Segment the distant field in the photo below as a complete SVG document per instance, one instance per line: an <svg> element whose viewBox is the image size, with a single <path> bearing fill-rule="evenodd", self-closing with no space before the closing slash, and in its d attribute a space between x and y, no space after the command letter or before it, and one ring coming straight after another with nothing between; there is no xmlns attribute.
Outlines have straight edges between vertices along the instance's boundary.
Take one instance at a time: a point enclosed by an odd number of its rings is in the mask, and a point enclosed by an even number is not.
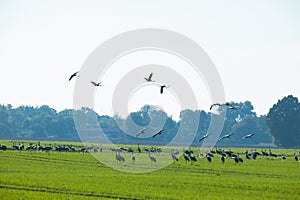
<svg viewBox="0 0 300 200"><path fill-rule="evenodd" d="M272 149L274 153L291 155L285 160L279 158L267 158L260 156L255 160L246 160L244 155L239 155L245 162L236 164L231 158L227 158L224 164L221 163L219 155L214 155L212 163L208 163L206 159L198 157L199 148L193 148L194 154L198 159L195 163L186 163L182 156L179 161L160 170L148 173L127 173L114 170L101 163L90 153L68 152L59 152L51 151L50 153L34 151L18 151L14 150L0 151L0 199L126 199L300 199L300 162L296 162L292 155L295 153L299 154L299 150L289 149ZM125 168L134 164L130 159L131 153L121 153L126 162L118 163ZM114 153L104 148L103 152L94 153L104 159L114 158ZM137 156L136 162L150 162L145 151ZM163 151L160 155L154 154L158 161L153 166L159 165L160 157L165 156L171 157L169 153ZM68 142L42 142L43 144L72 144ZM1 144L11 145L11 141L0 141ZM233 151L242 153L246 149L232 149ZM71 143L74 145L81 146L81 143ZM136 150L136 144L132 146ZM131 145L123 145L129 147Z"/></svg>

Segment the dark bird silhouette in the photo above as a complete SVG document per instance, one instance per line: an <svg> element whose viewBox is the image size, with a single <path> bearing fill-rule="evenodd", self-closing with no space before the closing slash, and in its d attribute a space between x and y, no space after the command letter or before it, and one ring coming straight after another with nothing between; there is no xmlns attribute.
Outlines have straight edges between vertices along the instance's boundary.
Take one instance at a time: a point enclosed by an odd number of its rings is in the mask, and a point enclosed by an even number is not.
<svg viewBox="0 0 300 200"><path fill-rule="evenodd" d="M223 164L225 162L225 158L224 155L221 155L221 160Z"/></svg>
<svg viewBox="0 0 300 200"><path fill-rule="evenodd" d="M249 134L248 134L242 137L242 139L251 138L253 138L251 137L255 135L255 133L251 133Z"/></svg>
<svg viewBox="0 0 300 200"><path fill-rule="evenodd" d="M199 142L205 139L209 136L209 133L206 134L199 139Z"/></svg>
<svg viewBox="0 0 300 200"><path fill-rule="evenodd" d="M295 161L299 162L298 161L298 157L294 152L294 157Z"/></svg>
<svg viewBox="0 0 300 200"><path fill-rule="evenodd" d="M73 79L74 77L78 76L79 71L78 71L74 73L70 76L69 81Z"/></svg>
<svg viewBox="0 0 300 200"><path fill-rule="evenodd" d="M137 133L136 137L137 137L142 134L144 134L144 133L147 128L143 128L140 132Z"/></svg>
<svg viewBox="0 0 300 200"><path fill-rule="evenodd" d="M207 154L206 157L208 162L211 162L212 160L211 156Z"/></svg>
<svg viewBox="0 0 300 200"><path fill-rule="evenodd" d="M152 80L153 73L151 73L148 78L143 78L148 82L154 82L156 81Z"/></svg>
<svg viewBox="0 0 300 200"><path fill-rule="evenodd" d="M196 162L197 160L195 156L190 154L189 155L190 160Z"/></svg>
<svg viewBox="0 0 300 200"><path fill-rule="evenodd" d="M102 82L95 83L97 82L91 81L91 84L96 87L97 86L102 86L101 83Z"/></svg>
<svg viewBox="0 0 300 200"><path fill-rule="evenodd" d="M227 134L221 137L221 139L220 137L218 141L222 141L221 140L226 138L230 138L234 133L230 133L228 134Z"/></svg>
<svg viewBox="0 0 300 200"><path fill-rule="evenodd" d="M238 157L236 156L234 157L233 158L235 162L236 163L240 162L239 161Z"/></svg>
<svg viewBox="0 0 300 200"><path fill-rule="evenodd" d="M190 161L189 157L187 155L183 154L184 159L186 162Z"/></svg>
<svg viewBox="0 0 300 200"><path fill-rule="evenodd" d="M152 136L152 138L156 137L158 135L162 134L162 131L165 129L163 129L161 130Z"/></svg>
<svg viewBox="0 0 300 200"><path fill-rule="evenodd" d="M169 86L163 85L158 87L160 87L160 93L163 94L163 89L165 88L169 88Z"/></svg>
<svg viewBox="0 0 300 200"><path fill-rule="evenodd" d="M269 149L269 156L277 158L277 154L272 153L271 149L270 151Z"/></svg>
<svg viewBox="0 0 300 200"><path fill-rule="evenodd" d="M231 105L227 102L223 104L217 103L215 103L210 106L210 110L215 106L227 106Z"/></svg>
<svg viewBox="0 0 300 200"><path fill-rule="evenodd" d="M237 159L238 157L239 162L243 163L243 159L238 156Z"/></svg>

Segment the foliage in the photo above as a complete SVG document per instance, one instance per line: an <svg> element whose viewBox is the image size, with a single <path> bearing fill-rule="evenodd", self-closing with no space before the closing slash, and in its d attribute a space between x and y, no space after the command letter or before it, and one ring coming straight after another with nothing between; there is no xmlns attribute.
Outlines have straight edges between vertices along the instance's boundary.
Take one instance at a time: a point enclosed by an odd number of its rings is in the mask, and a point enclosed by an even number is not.
<svg viewBox="0 0 300 200"><path fill-rule="evenodd" d="M289 119L295 115L295 116L300 114L292 108L283 112L291 112L283 118L276 118L274 113L279 113L277 108L271 109L268 117L264 116L257 116L250 101L245 102L229 102L235 109L229 109L225 106L217 107L216 111L208 112L200 110L183 110L180 114L181 117L179 121L175 121L162 110L154 106L146 105L138 111L131 113L124 118L116 115L113 117L100 115L90 108L83 108L79 110L68 109L58 112L54 109L46 105L40 107L24 106L13 108L12 105L0 105L0 138L7 139L20 139L59 140L80 141L77 131L78 128L91 130L100 126L104 133L109 139L115 143L141 143L166 144L170 142L179 130L185 133L185 137L194 137L194 141L193 145L200 145L199 138L206 134L209 128L212 116L225 112L225 122L223 130L220 136L230 133L235 133L230 139L225 139L217 143L220 146L253 146L272 145L273 136L277 145L287 146L282 137L280 140L277 133L283 129L277 129L279 119L292 125L286 129L289 133L299 129L297 118ZM148 127L144 135L150 138L137 138L136 135L143 127ZM250 133L256 133L252 139L244 140L240 140L243 136ZM163 134L153 140L151 135L155 134L160 129L164 129ZM272 129L270 134L266 119ZM293 143L294 146L300 143ZM295 142L299 140L295 139Z"/></svg>
<svg viewBox="0 0 300 200"><path fill-rule="evenodd" d="M271 134L274 136L274 142L278 145L284 147L299 147L300 145L300 104L297 98L290 95L280 100L275 104L273 106L269 111L267 118L268 126L269 124Z"/></svg>

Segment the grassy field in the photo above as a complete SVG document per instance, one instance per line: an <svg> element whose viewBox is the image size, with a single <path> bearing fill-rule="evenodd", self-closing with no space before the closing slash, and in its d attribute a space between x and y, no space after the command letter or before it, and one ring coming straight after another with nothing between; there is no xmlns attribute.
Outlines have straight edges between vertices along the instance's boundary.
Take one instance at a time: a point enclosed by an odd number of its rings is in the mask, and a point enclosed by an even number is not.
<svg viewBox="0 0 300 200"><path fill-rule="evenodd" d="M296 162L291 156L284 160L279 158L271 159L260 157L256 160L246 160L243 154L244 163L235 164L231 158L227 158L225 164L221 163L219 156L215 155L212 162L208 163L205 158L198 158L197 162L187 164L181 156L177 162L159 170L148 173L131 173L121 172L108 167L97 160L93 154L102 158L115 158L113 153L109 150L94 153L62 152L14 151L0 151L0 199L300 199L300 162ZM120 165L124 168L135 165L130 159L131 153L122 153L126 161L115 165ZM147 166L154 168L158 166L162 156L171 157L169 153L164 153L155 156L158 162ZM273 153L284 153L293 155L294 151L299 154L299 150L274 149ZM150 163L147 153L142 153L136 157L137 161ZM231 149L242 153L245 149ZM8 141L0 141L2 143L12 144ZM198 153L199 148L193 148Z"/></svg>

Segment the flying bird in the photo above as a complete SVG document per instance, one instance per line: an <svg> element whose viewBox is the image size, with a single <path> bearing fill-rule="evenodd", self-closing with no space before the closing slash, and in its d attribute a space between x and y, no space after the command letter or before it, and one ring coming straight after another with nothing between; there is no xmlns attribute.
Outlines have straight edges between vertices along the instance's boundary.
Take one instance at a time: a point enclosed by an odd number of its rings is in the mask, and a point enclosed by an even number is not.
<svg viewBox="0 0 300 200"><path fill-rule="evenodd" d="M165 129L163 129L161 130L152 136L152 138L156 137L158 135L162 134L162 131Z"/></svg>
<svg viewBox="0 0 300 200"><path fill-rule="evenodd" d="M219 141L226 138L230 138L234 133L231 133L227 134L223 136L220 138L219 138L218 142Z"/></svg>
<svg viewBox="0 0 300 200"><path fill-rule="evenodd" d="M234 109L238 108L235 106L231 106L230 103L227 102L222 104L218 103L215 103L210 106L210 110L215 106L226 106L230 109Z"/></svg>
<svg viewBox="0 0 300 200"><path fill-rule="evenodd" d="M99 82L97 83L93 81L91 81L91 84L96 87L97 86L102 86L101 83L103 82Z"/></svg>
<svg viewBox="0 0 300 200"><path fill-rule="evenodd" d="M242 137L242 139L251 138L252 138L253 135L255 135L255 133L251 133L249 134L248 134Z"/></svg>
<svg viewBox="0 0 300 200"><path fill-rule="evenodd" d="M140 132L137 133L136 137L137 137L142 134L144 134L144 133L147 128L143 128Z"/></svg>
<svg viewBox="0 0 300 200"><path fill-rule="evenodd" d="M148 82L154 82L156 81L152 80L153 73L151 73L148 78L143 78Z"/></svg>
<svg viewBox="0 0 300 200"><path fill-rule="evenodd" d="M70 76L69 81L75 77L78 76L79 71L78 71L74 73Z"/></svg>
<svg viewBox="0 0 300 200"><path fill-rule="evenodd" d="M169 86L163 85L158 87L160 87L160 93L163 94L163 89L165 88L169 88Z"/></svg>
<svg viewBox="0 0 300 200"><path fill-rule="evenodd" d="M199 142L205 139L209 136L209 133L206 134L199 139Z"/></svg>

